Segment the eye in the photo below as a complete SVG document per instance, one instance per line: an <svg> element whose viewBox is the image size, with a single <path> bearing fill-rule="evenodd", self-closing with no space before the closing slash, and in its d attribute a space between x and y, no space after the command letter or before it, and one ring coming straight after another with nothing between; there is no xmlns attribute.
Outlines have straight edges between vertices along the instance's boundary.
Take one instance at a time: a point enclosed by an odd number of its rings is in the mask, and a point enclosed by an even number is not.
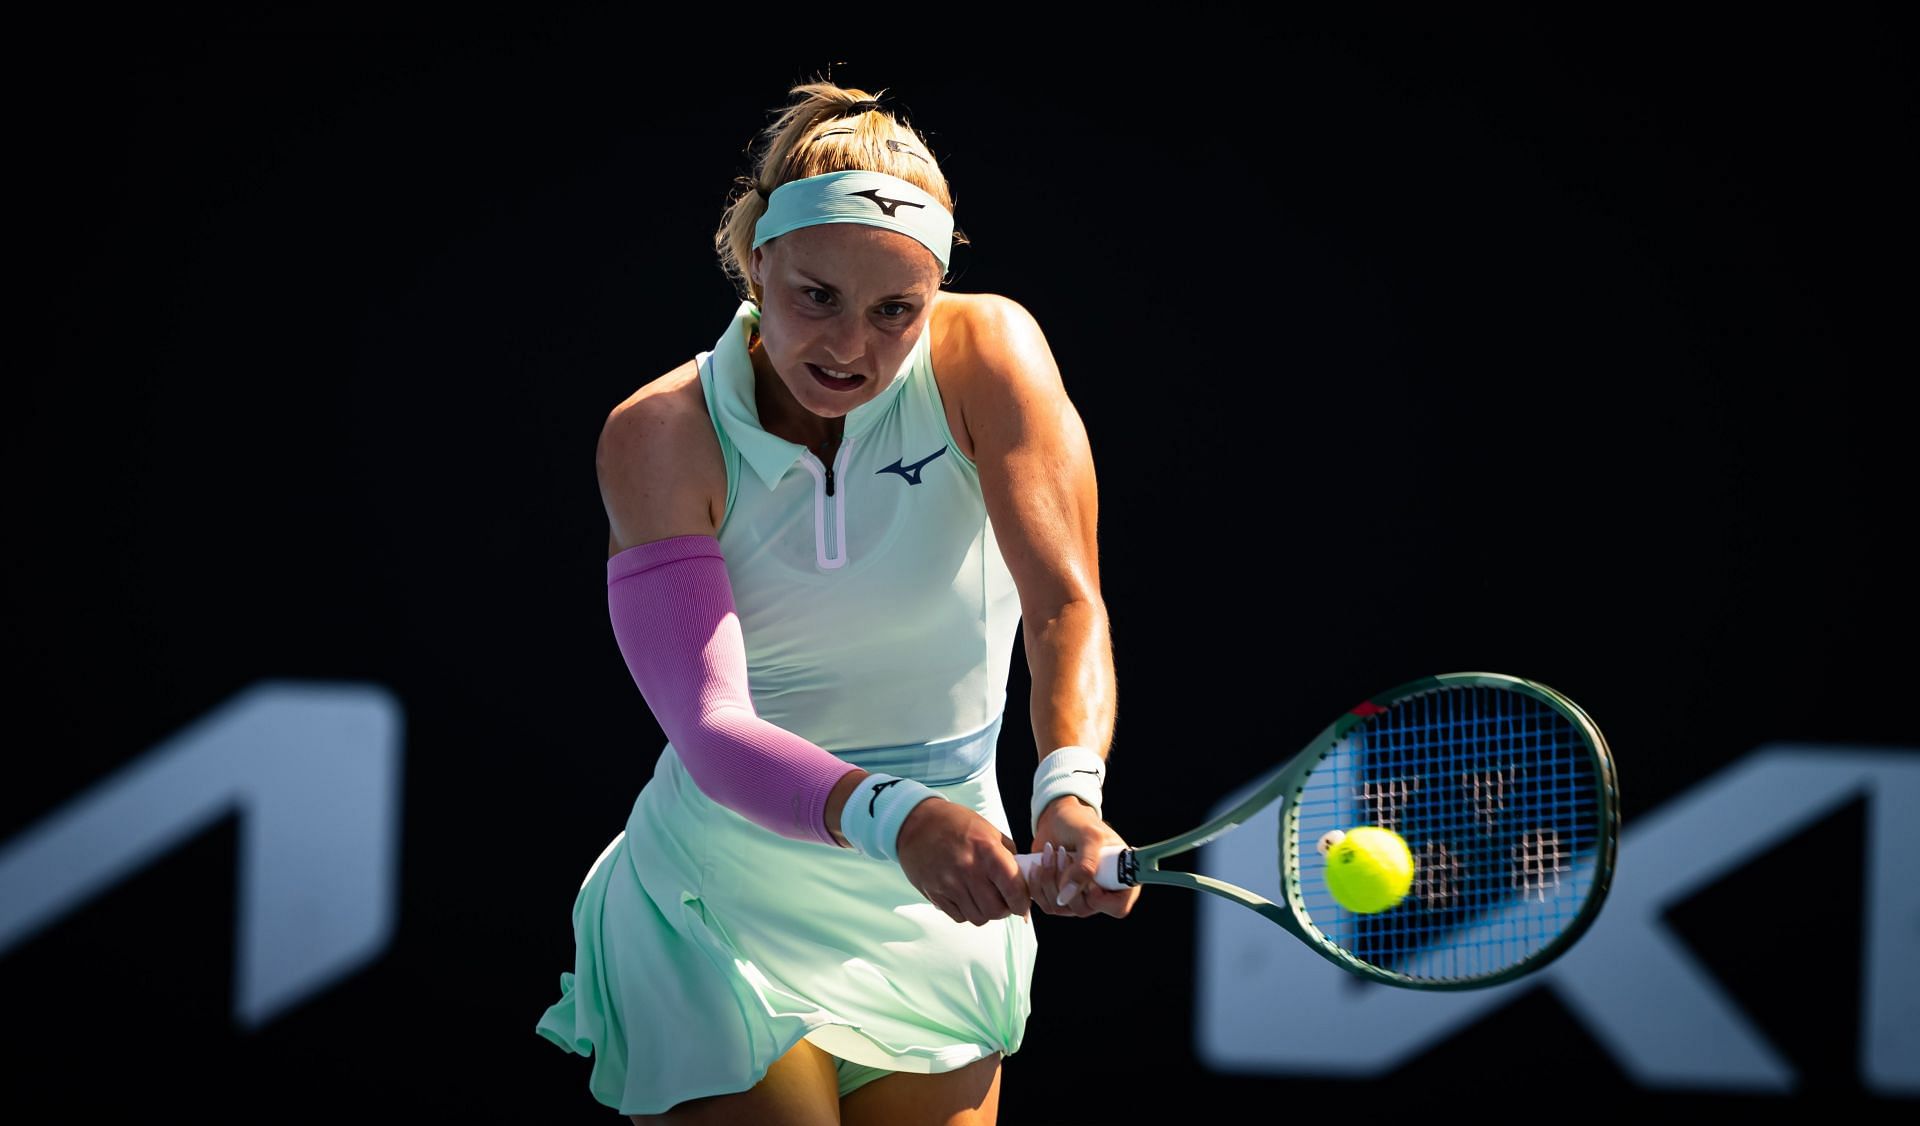
<svg viewBox="0 0 1920 1126"><path fill-rule="evenodd" d="M882 315L892 319L906 316L911 313L912 307L902 302L888 302L881 308L886 309L897 309L899 312L883 312ZM831 296L828 291L817 287L802 287L802 292L811 299L815 293L827 297L827 301L810 301L815 304L831 304Z"/></svg>

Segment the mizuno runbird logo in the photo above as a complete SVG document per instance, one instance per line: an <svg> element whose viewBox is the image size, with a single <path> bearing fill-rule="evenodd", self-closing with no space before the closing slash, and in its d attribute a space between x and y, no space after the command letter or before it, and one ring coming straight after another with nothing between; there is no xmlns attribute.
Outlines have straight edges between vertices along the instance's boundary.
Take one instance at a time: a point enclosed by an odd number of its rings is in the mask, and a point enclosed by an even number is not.
<svg viewBox="0 0 1920 1126"><path fill-rule="evenodd" d="M924 204L902 199L893 199L879 195L879 189L870 189L849 194L870 198L889 218L896 217L895 213L897 208L902 205L924 208Z"/></svg>
<svg viewBox="0 0 1920 1126"><path fill-rule="evenodd" d="M911 465L903 465L903 460L897 460L893 464L876 471L876 475L890 472L897 473L911 485L921 484L921 471L929 463L946 452L948 447L944 446Z"/></svg>
<svg viewBox="0 0 1920 1126"><path fill-rule="evenodd" d="M871 794L869 806L869 817L876 817L875 806L880 792L887 788L898 784L902 779L898 778L876 784Z"/></svg>

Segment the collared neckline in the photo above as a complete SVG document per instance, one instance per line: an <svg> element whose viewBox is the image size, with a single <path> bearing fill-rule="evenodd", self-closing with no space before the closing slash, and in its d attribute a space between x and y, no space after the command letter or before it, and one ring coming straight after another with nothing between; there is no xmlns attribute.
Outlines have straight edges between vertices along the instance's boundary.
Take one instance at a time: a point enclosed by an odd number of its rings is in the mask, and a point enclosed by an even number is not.
<svg viewBox="0 0 1920 1126"><path fill-rule="evenodd" d="M808 448L772 434L761 427L755 397L755 376L749 352L749 336L760 320L760 310L752 300L742 300L727 329L710 352L716 412L730 439L769 491L773 490ZM929 325L893 380L879 395L846 414L842 442L856 440L884 416L929 344L931 329Z"/></svg>

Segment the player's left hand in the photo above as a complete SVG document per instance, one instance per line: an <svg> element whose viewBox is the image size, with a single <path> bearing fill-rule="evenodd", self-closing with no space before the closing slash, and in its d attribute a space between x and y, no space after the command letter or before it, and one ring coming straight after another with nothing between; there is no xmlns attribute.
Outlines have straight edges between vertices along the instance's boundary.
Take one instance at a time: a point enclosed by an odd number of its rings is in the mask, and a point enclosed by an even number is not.
<svg viewBox="0 0 1920 1126"><path fill-rule="evenodd" d="M1032 848L1034 852L1053 855L1035 867L1027 887L1045 914L1086 917L1098 913L1120 918L1128 916L1142 889L1138 886L1117 890L1104 889L1094 881L1100 849L1109 844L1124 846L1126 842L1095 814L1093 808L1071 794L1054 800L1041 814ZM1070 892L1065 904L1055 903L1060 890Z"/></svg>

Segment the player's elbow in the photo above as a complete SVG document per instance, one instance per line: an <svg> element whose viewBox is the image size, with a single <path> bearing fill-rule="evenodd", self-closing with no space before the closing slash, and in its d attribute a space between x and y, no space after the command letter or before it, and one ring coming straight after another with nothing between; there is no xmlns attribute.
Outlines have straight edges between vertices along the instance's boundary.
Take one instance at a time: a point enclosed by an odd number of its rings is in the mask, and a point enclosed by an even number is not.
<svg viewBox="0 0 1920 1126"><path fill-rule="evenodd" d="M1096 584L1064 585L1042 597L1023 599L1022 620L1031 625L1034 631L1043 635L1064 627L1104 628L1107 621L1107 608Z"/></svg>
<svg viewBox="0 0 1920 1126"><path fill-rule="evenodd" d="M678 750L696 782L727 774L736 769L744 747L742 736L757 717L749 706L721 702L686 714L676 715L669 709L666 717L656 716L668 741Z"/></svg>

